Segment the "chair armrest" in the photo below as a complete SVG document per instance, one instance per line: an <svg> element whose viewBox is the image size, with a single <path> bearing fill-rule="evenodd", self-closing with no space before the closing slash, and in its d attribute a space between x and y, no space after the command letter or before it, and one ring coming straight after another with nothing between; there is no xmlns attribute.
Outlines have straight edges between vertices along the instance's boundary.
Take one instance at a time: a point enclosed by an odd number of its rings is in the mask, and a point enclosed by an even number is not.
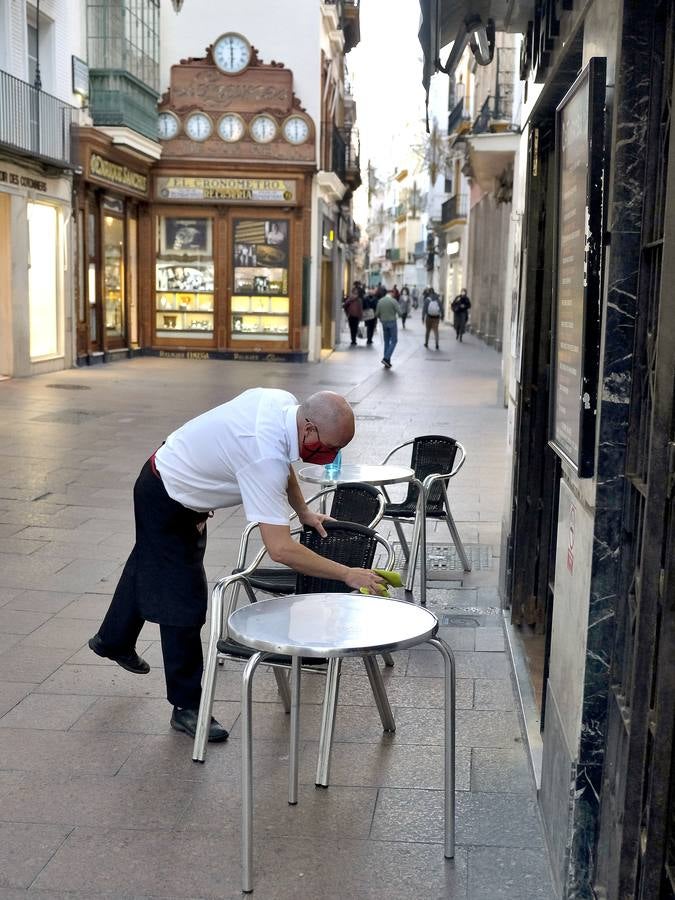
<svg viewBox="0 0 675 900"><path fill-rule="evenodd" d="M376 540L385 550L387 554L386 565L383 567L387 570L392 570L395 562L395 553L390 543L378 533L376 536Z"/></svg>
<svg viewBox="0 0 675 900"><path fill-rule="evenodd" d="M387 463L390 458L397 452L404 447L412 445L414 441L411 439L397 446L391 450L383 460L381 464L383 465Z"/></svg>

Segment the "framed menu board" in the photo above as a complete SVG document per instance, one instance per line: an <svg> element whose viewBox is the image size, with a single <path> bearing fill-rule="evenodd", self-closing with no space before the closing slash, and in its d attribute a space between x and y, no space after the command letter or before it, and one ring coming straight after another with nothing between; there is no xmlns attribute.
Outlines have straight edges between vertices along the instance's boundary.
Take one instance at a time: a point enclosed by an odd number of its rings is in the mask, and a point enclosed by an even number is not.
<svg viewBox="0 0 675 900"><path fill-rule="evenodd" d="M594 469L594 461L598 371L600 350L600 304L603 219L603 165L606 62L604 58L593 58L557 107L556 125L557 165L556 267L552 343L552 385L550 415L550 444L561 457L574 466L581 477L591 477Z"/></svg>

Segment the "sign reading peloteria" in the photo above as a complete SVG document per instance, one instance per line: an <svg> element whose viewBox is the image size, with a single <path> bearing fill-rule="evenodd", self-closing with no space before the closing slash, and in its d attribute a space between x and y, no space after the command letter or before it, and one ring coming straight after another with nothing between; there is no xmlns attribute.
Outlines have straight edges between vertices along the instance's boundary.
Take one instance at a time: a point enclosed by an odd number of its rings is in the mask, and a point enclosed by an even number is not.
<svg viewBox="0 0 675 900"><path fill-rule="evenodd" d="M217 177L160 176L156 178L155 194L157 199L174 201L225 202L272 204L276 203L285 205L296 204L296 181L283 179L229 178Z"/></svg>
<svg viewBox="0 0 675 900"><path fill-rule="evenodd" d="M99 181L129 189L140 194L147 195L148 189L148 177L144 174L130 169L126 166L105 159L93 152L89 158L89 176Z"/></svg>

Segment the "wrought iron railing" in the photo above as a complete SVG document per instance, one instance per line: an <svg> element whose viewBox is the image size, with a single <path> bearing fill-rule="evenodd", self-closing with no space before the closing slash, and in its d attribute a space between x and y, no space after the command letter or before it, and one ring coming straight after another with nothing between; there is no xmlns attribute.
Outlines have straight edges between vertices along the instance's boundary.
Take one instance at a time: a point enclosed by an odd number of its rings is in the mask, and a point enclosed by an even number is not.
<svg viewBox="0 0 675 900"><path fill-rule="evenodd" d="M73 106L5 72L0 71L0 143L24 154L57 164L69 166L73 163L71 143L71 125L76 121L77 111Z"/></svg>
<svg viewBox="0 0 675 900"><path fill-rule="evenodd" d="M458 130L459 126L462 122L468 120L464 113L464 98L461 98L455 105L449 114L448 121L448 133L449 135Z"/></svg>
<svg viewBox="0 0 675 900"><path fill-rule="evenodd" d="M466 194L461 194L451 197L442 204L442 209L441 220L443 224L466 218L468 213L468 198Z"/></svg>
<svg viewBox="0 0 675 900"><path fill-rule="evenodd" d="M491 125L496 121L507 121L510 123L512 118L513 104L511 95L501 96L494 96L490 95L484 102L479 113L474 122L472 128L473 133L484 133L490 130Z"/></svg>

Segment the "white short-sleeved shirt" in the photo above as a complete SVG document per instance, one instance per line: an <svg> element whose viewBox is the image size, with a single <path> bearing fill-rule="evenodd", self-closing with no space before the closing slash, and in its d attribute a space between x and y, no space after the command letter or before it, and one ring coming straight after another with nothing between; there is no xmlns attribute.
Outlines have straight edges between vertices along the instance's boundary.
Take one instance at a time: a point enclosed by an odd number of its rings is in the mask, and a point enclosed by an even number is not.
<svg viewBox="0 0 675 900"><path fill-rule="evenodd" d="M156 453L156 465L169 496L190 509L203 511L243 504L247 520L273 524L289 524L287 489L290 463L299 458L297 423L298 400L291 394L282 390L257 388L247 390L231 401L221 405L189 421L171 434Z"/></svg>

